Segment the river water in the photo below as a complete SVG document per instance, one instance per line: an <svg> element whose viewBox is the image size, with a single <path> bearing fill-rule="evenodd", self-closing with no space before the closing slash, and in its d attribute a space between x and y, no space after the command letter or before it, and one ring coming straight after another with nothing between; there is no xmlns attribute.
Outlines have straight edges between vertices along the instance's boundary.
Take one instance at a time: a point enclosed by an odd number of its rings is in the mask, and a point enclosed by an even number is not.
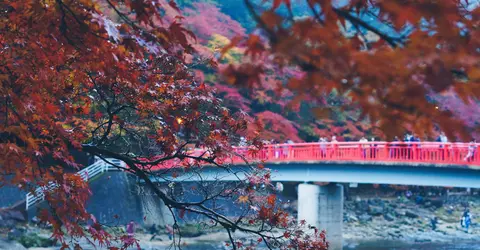
<svg viewBox="0 0 480 250"><path fill-rule="evenodd" d="M480 238L479 241L473 242L444 243L421 243L409 244L400 242L384 241L367 242L359 244L351 243L344 247L344 250L476 250L480 250ZM209 244L207 245L199 245L183 246L182 249L187 250L226 250L231 248L224 247L223 244ZM170 248L161 249L155 248L155 250L165 250Z"/></svg>
<svg viewBox="0 0 480 250"><path fill-rule="evenodd" d="M468 242L446 243L417 243L411 244L399 242L385 241L366 242L361 244L350 244L344 247L344 250L473 250L480 249L480 238L479 241L473 242Z"/></svg>

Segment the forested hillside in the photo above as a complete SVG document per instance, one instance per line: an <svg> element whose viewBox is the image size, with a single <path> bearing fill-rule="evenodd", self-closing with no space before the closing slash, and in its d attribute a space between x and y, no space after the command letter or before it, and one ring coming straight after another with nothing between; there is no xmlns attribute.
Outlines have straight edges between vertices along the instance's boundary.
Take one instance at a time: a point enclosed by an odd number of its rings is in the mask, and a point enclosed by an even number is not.
<svg viewBox="0 0 480 250"><path fill-rule="evenodd" d="M290 139L297 141L317 141L319 136L330 136L335 135L341 140L355 140L365 133L371 135L373 131L367 121L356 123L360 113L353 108L345 109L344 104L349 101L333 91L324 95L321 102L309 102L304 100L298 104L290 105L294 95L283 89L280 94L275 87L276 81L280 80L286 83L292 74L300 74L294 70L285 70L284 75L275 75L265 72L263 89L250 90L239 88L228 83L228 79L218 79L215 71L224 69L228 64L238 62L241 58L243 52L242 48L233 48L219 60L221 49L229 44L235 36L242 36L249 32L255 32L254 23L242 1L195 1L183 0L178 2L185 14L184 23L197 34L197 41L195 47L202 59L218 59L218 68L212 67L208 68L198 67L196 73L199 81L203 81L216 87L219 96L224 99L228 107L234 110L242 110L259 120L266 130L262 137L266 139L274 139L280 142ZM327 115L325 107L330 111ZM322 119L318 119L319 112ZM298 8L294 11L303 11Z"/></svg>

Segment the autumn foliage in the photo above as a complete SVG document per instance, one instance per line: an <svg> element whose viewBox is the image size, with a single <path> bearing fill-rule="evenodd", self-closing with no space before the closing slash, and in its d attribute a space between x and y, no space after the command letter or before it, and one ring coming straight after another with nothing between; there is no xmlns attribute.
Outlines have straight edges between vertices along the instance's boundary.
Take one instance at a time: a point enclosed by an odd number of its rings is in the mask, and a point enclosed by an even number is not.
<svg viewBox="0 0 480 250"><path fill-rule="evenodd" d="M361 113L356 119L361 122L365 117L375 127L388 136L399 135L406 130L414 130L423 137L432 133L437 129L447 131L451 138L462 135L465 140L469 132L464 121L454 116L452 110L437 109L430 97L452 90L461 100L477 102L479 91L478 39L479 5L471 1L347 1L343 2L306 0L298 3L288 0L267 1L263 9L254 1L244 1L251 14L258 24L258 30L242 40L234 40L234 46L245 47L246 55L252 58L250 62L228 67L223 71L232 84L261 88L266 76L276 75L283 70L293 68L302 72L298 76L282 79L279 85L293 92L295 97L292 101L294 106L306 99L316 100L324 94L335 90L350 100L345 107L356 107ZM308 15L297 16L291 9L303 3Z"/></svg>
<svg viewBox="0 0 480 250"><path fill-rule="evenodd" d="M228 233L239 230L257 237L257 243L251 246L230 237L231 247L250 249L259 244L282 249L327 249L325 233L316 229L309 233L280 207L275 197L270 194L263 196L256 191L256 186L270 186L268 170L251 164L247 180L239 180L239 186L205 197L205 201L219 197L226 197L246 207L246 215L236 222L201 202L180 202L155 186L149 179L166 173L153 173L151 167L173 159L181 160L186 172L201 174L200 163L207 163L230 172L220 159L231 157L240 137L245 136L253 150L261 147L259 129L266 129L265 138L305 140L320 135L335 133L356 137L371 127L387 135L399 135L409 128L422 135L432 133L437 127L452 136L467 136L477 122L460 120L451 108L438 108L436 101L448 103L443 97L450 93L456 101L477 102L480 94L479 25L480 7L466 0L422 1L382 0L327 1L311 0L293 2L289 0L243 1L257 27L250 33L218 8L206 3L197 3L182 11L173 0L75 0L20 1L8 0L0 3L0 183L19 185L27 191L54 182L57 187L45 193L49 208L40 212L41 219L54 225L54 237L68 247L64 236L86 237L115 250L114 242L122 241L122 248L136 243L124 235L111 235L86 211L85 204L90 192L86 183L74 172L83 167L75 162L71 151L82 151L101 158L118 158L127 164L124 170L141 178L170 209L180 211L180 218L186 212L199 214L223 226ZM208 155L191 155L187 149L191 144L207 149ZM294 12L300 5L304 10L299 17ZM257 121L247 115L244 111L253 112Z"/></svg>

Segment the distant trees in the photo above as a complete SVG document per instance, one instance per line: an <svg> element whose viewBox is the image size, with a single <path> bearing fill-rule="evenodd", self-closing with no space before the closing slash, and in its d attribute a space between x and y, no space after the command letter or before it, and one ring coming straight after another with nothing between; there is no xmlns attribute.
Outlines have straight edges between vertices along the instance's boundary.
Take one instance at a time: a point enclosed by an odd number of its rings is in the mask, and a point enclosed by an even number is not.
<svg viewBox="0 0 480 250"><path fill-rule="evenodd" d="M230 39L236 36L245 36L245 29L237 22L231 19L231 17L221 12L219 8L212 4L201 2L194 2L190 8L186 8L183 12L185 16L184 24L191 29L195 33L197 38L207 42L214 34L221 35Z"/></svg>

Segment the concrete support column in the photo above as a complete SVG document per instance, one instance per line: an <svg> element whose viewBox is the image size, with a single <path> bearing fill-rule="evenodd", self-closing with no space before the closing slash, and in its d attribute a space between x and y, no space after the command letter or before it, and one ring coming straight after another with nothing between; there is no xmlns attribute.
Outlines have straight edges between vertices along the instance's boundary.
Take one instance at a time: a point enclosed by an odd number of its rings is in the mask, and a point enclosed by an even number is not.
<svg viewBox="0 0 480 250"><path fill-rule="evenodd" d="M327 239L330 243L330 250L342 250L342 236L344 191L342 185L331 184L326 186L321 186L310 184L300 184L298 188L298 220L305 220L307 225L311 225L316 227L320 230L326 230L327 235Z"/></svg>
<svg viewBox="0 0 480 250"><path fill-rule="evenodd" d="M162 200L154 193L152 189L146 186L139 186L139 192L138 196L141 210L144 219L142 224L149 226L155 224L158 226L173 225L174 221L172 216L170 212Z"/></svg>

